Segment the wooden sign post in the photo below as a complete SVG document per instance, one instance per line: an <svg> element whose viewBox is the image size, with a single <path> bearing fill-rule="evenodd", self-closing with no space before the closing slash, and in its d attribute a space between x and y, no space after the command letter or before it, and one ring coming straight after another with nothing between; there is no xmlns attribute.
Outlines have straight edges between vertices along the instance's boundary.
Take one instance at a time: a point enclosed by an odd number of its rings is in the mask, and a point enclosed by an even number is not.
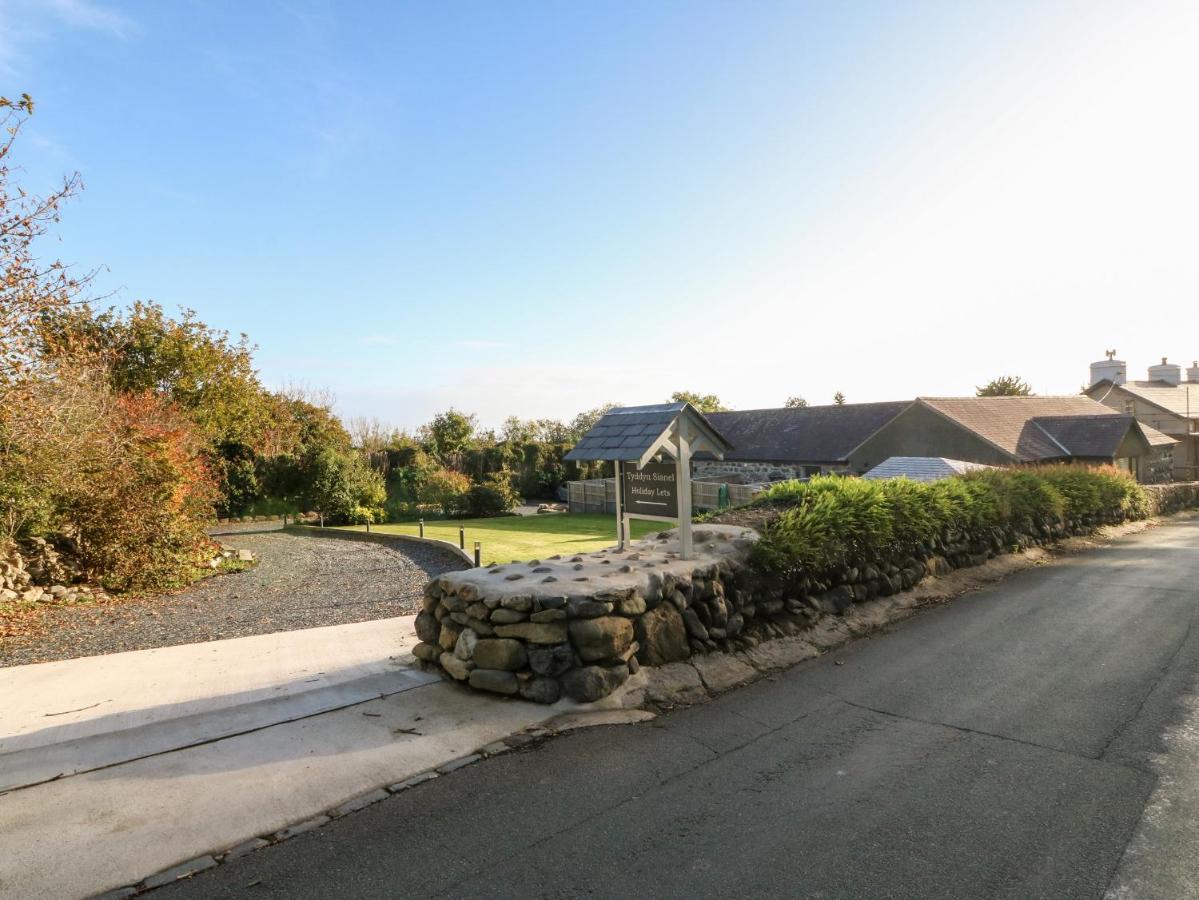
<svg viewBox="0 0 1199 900"><path fill-rule="evenodd" d="M631 538L630 519L637 518L678 523L681 559L692 559L692 497L690 468L693 452L707 452L719 460L731 446L697 410L685 403L613 409L604 415L566 456L567 460L611 460L614 464L616 483L616 511L618 544L622 550Z"/></svg>

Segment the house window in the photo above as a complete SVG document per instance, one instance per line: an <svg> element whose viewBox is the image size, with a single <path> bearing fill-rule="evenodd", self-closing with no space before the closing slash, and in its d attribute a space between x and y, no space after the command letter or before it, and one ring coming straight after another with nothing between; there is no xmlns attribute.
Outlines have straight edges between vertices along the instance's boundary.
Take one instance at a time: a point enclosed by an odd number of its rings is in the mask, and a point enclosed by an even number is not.
<svg viewBox="0 0 1199 900"><path fill-rule="evenodd" d="M1127 414L1131 414L1135 413L1135 405L1134 401L1130 400L1126 400L1124 404L1124 412Z"/></svg>
<svg viewBox="0 0 1199 900"><path fill-rule="evenodd" d="M821 466L803 466L801 471L803 478L810 478L821 474Z"/></svg>

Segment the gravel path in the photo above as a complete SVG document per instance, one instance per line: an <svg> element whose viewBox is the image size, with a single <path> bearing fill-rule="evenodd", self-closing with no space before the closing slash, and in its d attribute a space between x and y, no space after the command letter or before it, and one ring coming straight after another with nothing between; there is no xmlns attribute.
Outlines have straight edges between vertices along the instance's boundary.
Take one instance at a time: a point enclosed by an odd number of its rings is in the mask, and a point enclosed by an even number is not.
<svg viewBox="0 0 1199 900"><path fill-rule="evenodd" d="M466 564L438 548L398 541L388 545L354 540L267 532L221 536L217 538L232 547L250 549L261 559L258 565L247 571L214 576L178 594L115 601L107 606L46 607L38 635L0 640L0 667L394 617L418 612L423 585L431 578L448 571L466 568Z"/></svg>

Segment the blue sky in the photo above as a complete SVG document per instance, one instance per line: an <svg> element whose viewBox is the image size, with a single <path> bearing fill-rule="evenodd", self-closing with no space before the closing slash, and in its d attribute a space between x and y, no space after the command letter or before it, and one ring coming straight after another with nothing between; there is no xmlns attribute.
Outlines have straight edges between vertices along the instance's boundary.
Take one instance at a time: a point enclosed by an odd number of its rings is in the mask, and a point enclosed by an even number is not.
<svg viewBox="0 0 1199 900"><path fill-rule="evenodd" d="M1090 361L1116 346L1134 373L1166 354L1188 362L1199 354L1198 259L1199 135L1194 119L1199 8L1189 3L372 3L0 0L0 93L31 92L40 106L18 154L31 187L79 170L87 189L66 211L58 254L82 267L106 266L97 286L123 303L142 298L196 309L204 320L254 339L264 381L332 388L341 411L411 427L453 404L494 425L508 415L565 417L606 400L656 403L678 387L716 392L738 408L778 405L792 393L826 403L837 389L856 401L967 393L996 373L1020 373L1042 393L1077 391Z"/></svg>

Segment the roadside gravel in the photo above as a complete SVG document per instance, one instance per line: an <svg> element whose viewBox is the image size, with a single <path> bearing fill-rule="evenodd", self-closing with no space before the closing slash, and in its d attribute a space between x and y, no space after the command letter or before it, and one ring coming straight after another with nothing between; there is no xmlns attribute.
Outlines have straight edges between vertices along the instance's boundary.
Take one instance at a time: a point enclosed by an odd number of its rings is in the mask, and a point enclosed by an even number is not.
<svg viewBox="0 0 1199 900"><path fill-rule="evenodd" d="M400 541L390 544L290 534L276 531L219 535L216 539L230 546L252 550L260 561L253 569L212 577L176 594L114 601L102 606L47 607L40 615L39 634L0 640L0 667L386 618L417 613L424 583L444 572L467 568L463 562L438 548Z"/></svg>

